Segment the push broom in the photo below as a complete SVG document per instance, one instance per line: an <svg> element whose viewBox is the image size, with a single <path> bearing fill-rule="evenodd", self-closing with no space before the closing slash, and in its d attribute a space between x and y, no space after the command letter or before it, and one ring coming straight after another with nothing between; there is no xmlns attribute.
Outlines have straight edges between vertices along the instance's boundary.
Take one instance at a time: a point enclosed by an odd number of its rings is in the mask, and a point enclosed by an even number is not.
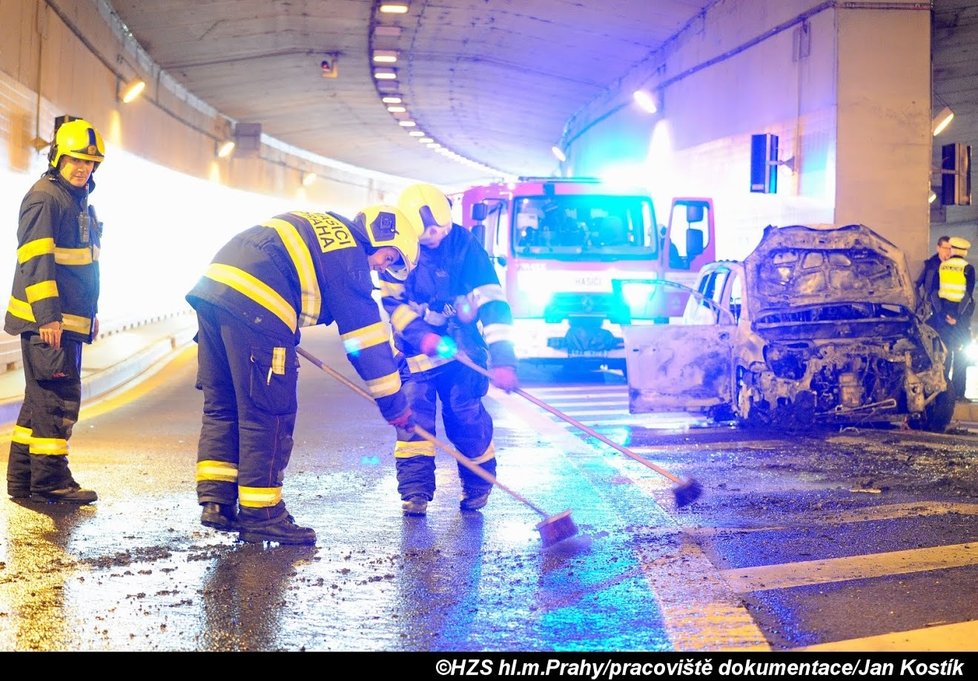
<svg viewBox="0 0 978 681"><path fill-rule="evenodd" d="M571 511L567 510L555 515L550 515L513 490L501 483L497 478L469 459L449 444L438 439L431 433L415 424L414 432L450 455L459 463L475 474L514 497L544 518L535 526L540 535L543 546L548 547L577 534L578 530L571 516ZM369 392L300 347L296 351L303 357L337 380L372 402L374 401Z"/></svg>
<svg viewBox="0 0 978 681"><path fill-rule="evenodd" d="M573 425L589 435L665 477L677 485L673 490L676 506L682 507L692 503L700 497L703 491L701 484L694 479L684 480L655 464L639 456L633 452L609 439L566 414L519 388L514 388L514 392L561 419ZM490 374L485 368L476 364L463 353L458 352L454 358L469 368L484 376L492 378Z"/></svg>

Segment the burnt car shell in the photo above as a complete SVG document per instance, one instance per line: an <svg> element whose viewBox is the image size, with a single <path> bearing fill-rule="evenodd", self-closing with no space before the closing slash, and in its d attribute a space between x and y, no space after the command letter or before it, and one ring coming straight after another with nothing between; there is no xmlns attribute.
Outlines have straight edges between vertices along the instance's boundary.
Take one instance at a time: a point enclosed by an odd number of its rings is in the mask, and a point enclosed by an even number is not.
<svg viewBox="0 0 978 681"><path fill-rule="evenodd" d="M794 425L854 423L903 423L931 430L944 430L954 411L944 374L946 351L935 331L916 316L916 296L903 253L895 245L862 224L839 227L767 227L754 251L742 262L724 261L708 264L700 271L695 300L691 297L682 324L624 327L631 413L678 410L706 412L718 420L731 418L745 425Z"/></svg>
<svg viewBox="0 0 978 681"><path fill-rule="evenodd" d="M944 372L945 351L935 331L915 315L916 296L903 251L865 225L855 224L837 228L821 228L804 226L768 227L757 247L744 261L752 329L763 341L763 362L743 369L740 399L748 411L745 418L770 422L789 420L842 422L879 420L898 421L908 418L928 428L943 430L950 417L946 398L938 399L947 389Z"/></svg>

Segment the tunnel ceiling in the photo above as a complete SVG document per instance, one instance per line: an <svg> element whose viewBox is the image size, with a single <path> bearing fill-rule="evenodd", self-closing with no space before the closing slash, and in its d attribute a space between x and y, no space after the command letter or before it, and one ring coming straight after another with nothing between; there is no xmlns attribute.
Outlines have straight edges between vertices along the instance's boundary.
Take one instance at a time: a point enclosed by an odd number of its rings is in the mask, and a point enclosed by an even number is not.
<svg viewBox="0 0 978 681"><path fill-rule="evenodd" d="M550 148L559 140L568 119L660 48L716 0L412 0L407 15L381 15L372 0L165 0L107 0L147 55L187 90L234 121L260 123L262 132L287 144L360 168L452 186L486 176L485 171L455 162L419 143L386 107L372 75L371 50L396 50L398 79L381 86L401 95L416 128L457 154L512 175L548 175L557 169ZM948 65L935 64L935 87L955 109L956 98L978 103L977 15L972 0L936 0L935 35L961 46L971 40L969 53L948 49ZM323 77L323 61L330 63L332 77Z"/></svg>

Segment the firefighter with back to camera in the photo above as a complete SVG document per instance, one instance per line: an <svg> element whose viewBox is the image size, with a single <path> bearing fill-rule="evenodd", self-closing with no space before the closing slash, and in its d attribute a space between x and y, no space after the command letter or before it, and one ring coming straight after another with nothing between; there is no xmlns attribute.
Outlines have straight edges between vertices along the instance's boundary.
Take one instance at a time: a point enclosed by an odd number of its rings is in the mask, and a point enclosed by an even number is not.
<svg viewBox="0 0 978 681"><path fill-rule="evenodd" d="M196 468L196 484L202 524L223 531L238 531L241 541L315 544L315 530L297 525L282 499L283 478L292 450L297 408L297 380L300 327L336 323L348 359L367 387L386 421L401 428L414 428L391 345L389 330L372 295L374 288L371 269L401 280L417 263L419 245L412 224L392 206L376 205L363 209L352 222L334 213L287 212L241 232L221 248L187 298L198 314L198 386L205 394Z"/></svg>
<svg viewBox="0 0 978 681"><path fill-rule="evenodd" d="M488 390L489 379L453 359L454 348L490 371L492 385L509 392L517 387L516 360L512 339L512 315L489 256L469 231L452 223L450 201L440 190L429 184L414 184L403 190L398 201L399 208L421 231L421 253L417 269L403 282L381 275L382 301L389 316L397 349L402 353L414 417L420 427L434 434L437 404L440 399L446 436L459 451L492 476L496 469L492 420L481 400ZM399 491L405 515L424 516L435 491L435 445L410 430L398 429L394 454ZM460 510L473 511L486 506L492 484L457 462L462 490Z"/></svg>
<svg viewBox="0 0 978 681"><path fill-rule="evenodd" d="M98 336L99 258L101 226L88 199L95 186L93 174L104 159L105 149L101 135L87 120L66 118L57 128L49 155L49 168L22 199L18 231L17 265L5 319L6 333L20 335L25 383L24 400L16 422L10 448L7 477L8 494L11 498L71 504L88 504L97 500L96 492L78 485L68 466L69 440L80 411L82 347Z"/></svg>

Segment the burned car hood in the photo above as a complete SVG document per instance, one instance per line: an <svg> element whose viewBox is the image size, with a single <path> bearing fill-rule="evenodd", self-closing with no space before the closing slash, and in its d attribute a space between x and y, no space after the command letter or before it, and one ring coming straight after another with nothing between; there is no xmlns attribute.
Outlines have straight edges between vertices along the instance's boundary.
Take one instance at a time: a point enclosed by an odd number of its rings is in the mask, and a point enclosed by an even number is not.
<svg viewBox="0 0 978 681"><path fill-rule="evenodd" d="M801 226L767 227L758 246L743 262L751 289L749 304L751 316L756 323L810 323L821 311L834 310L833 316L851 320L870 317L913 317L915 295L904 253L892 243L864 225L854 224L838 228Z"/></svg>

